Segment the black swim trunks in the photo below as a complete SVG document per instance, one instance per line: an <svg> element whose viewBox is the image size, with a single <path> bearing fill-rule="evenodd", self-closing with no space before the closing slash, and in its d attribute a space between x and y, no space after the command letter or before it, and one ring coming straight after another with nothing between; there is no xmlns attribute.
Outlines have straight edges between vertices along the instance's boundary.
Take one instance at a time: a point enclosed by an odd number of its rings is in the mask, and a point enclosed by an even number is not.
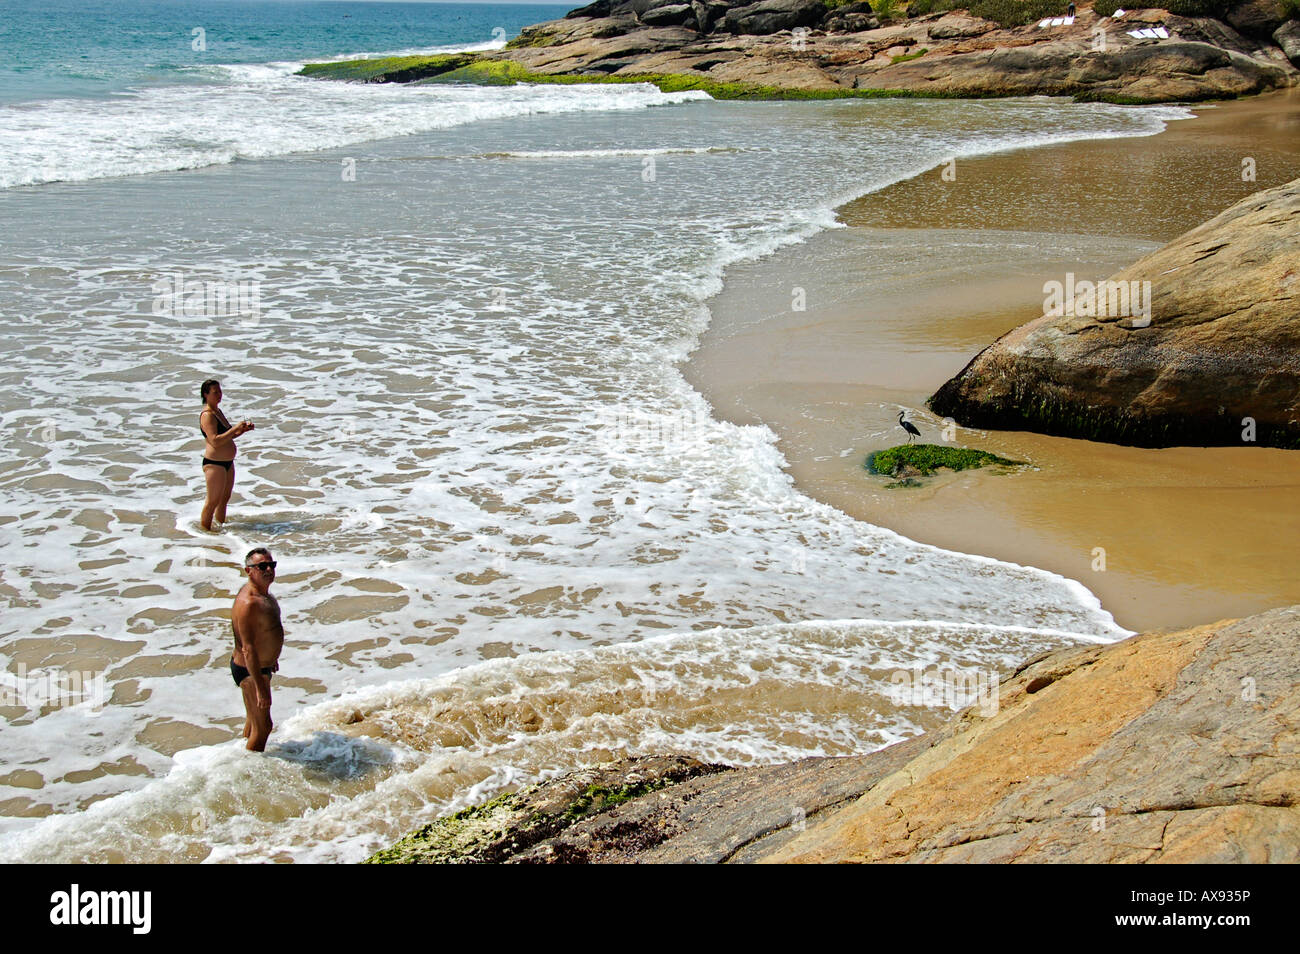
<svg viewBox="0 0 1300 954"><path fill-rule="evenodd" d="M236 685L241 686L242 682L245 678L249 677L250 673L248 669L235 663L232 658L230 665L232 676ZM278 663L270 667L262 667L260 671L264 675L270 677L272 673L278 671Z"/></svg>

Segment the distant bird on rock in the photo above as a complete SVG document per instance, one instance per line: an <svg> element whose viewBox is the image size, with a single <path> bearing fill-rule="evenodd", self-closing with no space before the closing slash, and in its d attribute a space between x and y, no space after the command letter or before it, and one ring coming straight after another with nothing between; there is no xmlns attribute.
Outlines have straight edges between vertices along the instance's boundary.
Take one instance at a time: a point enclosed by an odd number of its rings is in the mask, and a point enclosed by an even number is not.
<svg viewBox="0 0 1300 954"><path fill-rule="evenodd" d="M910 422L904 420L904 416L905 412L900 411L898 424L909 434L908 442L911 443L913 437L919 437L921 432Z"/></svg>

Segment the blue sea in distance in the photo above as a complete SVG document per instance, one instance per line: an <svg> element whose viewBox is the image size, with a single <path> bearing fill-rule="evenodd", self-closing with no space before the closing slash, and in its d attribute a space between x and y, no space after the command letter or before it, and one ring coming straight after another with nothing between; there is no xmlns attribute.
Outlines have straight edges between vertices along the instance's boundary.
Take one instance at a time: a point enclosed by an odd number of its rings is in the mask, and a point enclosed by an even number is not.
<svg viewBox="0 0 1300 954"><path fill-rule="evenodd" d="M140 87L215 81L205 70L216 64L251 64L433 48L499 44L517 35L523 26L560 17L578 4L537 4L361 2L295 0L184 0L176 3L153 0L0 0L0 102L11 103L51 98L109 96Z"/></svg>

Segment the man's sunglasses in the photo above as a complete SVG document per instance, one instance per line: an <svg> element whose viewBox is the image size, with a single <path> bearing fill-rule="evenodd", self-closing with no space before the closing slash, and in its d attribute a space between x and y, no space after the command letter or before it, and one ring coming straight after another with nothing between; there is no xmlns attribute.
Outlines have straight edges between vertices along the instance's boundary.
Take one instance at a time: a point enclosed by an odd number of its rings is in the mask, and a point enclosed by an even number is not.
<svg viewBox="0 0 1300 954"><path fill-rule="evenodd" d="M251 570L255 569L265 572L270 571L275 569L277 565L277 561L266 561L258 563L246 565L246 569Z"/></svg>

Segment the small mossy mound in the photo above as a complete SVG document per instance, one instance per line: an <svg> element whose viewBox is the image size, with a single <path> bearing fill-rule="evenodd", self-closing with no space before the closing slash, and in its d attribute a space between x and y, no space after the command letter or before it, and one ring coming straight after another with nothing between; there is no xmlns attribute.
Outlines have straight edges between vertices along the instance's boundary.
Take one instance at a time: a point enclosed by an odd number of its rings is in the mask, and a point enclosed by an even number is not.
<svg viewBox="0 0 1300 954"><path fill-rule="evenodd" d="M978 468L990 465L1021 466L1023 462L1010 460L988 452L974 449L928 444L905 444L870 454L866 460L866 467L871 474L897 477L930 476L941 468L957 471ZM917 486L914 481L891 486Z"/></svg>
<svg viewBox="0 0 1300 954"><path fill-rule="evenodd" d="M522 806L519 793L505 793L481 805L472 807L426 825L387 848L374 853L364 863L373 864L446 863L468 863L499 860L497 848L509 831L525 832L532 827Z"/></svg>
<svg viewBox="0 0 1300 954"><path fill-rule="evenodd" d="M891 63L894 64L911 61L922 57L929 52L927 48L923 48L914 52L896 55L891 58Z"/></svg>
<svg viewBox="0 0 1300 954"><path fill-rule="evenodd" d="M564 820L571 823L598 813L611 807L674 784L675 780L670 778L662 778L649 781L617 787L593 785L584 790L582 794L575 798L564 814Z"/></svg>
<svg viewBox="0 0 1300 954"><path fill-rule="evenodd" d="M541 48L551 46L562 42L562 37L557 34L548 33L544 30L533 27L524 27L519 35L506 42L504 49L535 48Z"/></svg>
<svg viewBox="0 0 1300 954"><path fill-rule="evenodd" d="M479 85L512 85L522 82L534 82L533 75L525 68L510 60L495 60L477 59L455 69L435 74L427 78L426 82L454 83L458 82ZM575 77L551 82L573 82L579 79Z"/></svg>

